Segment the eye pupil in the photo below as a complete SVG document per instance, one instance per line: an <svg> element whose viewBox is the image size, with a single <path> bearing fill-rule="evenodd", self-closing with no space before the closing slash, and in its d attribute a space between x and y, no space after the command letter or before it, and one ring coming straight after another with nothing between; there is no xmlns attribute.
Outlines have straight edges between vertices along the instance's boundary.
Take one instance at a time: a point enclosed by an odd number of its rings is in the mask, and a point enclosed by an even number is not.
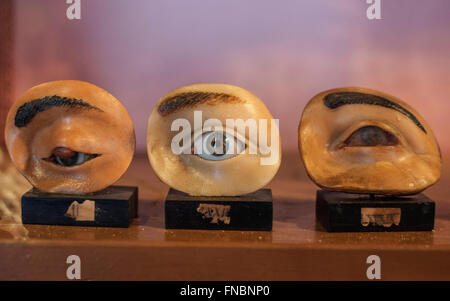
<svg viewBox="0 0 450 301"><path fill-rule="evenodd" d="M227 153L228 147L227 138L225 134L218 133L214 133L208 137L212 137L210 143L210 149L206 151L212 155L215 156L221 156Z"/></svg>

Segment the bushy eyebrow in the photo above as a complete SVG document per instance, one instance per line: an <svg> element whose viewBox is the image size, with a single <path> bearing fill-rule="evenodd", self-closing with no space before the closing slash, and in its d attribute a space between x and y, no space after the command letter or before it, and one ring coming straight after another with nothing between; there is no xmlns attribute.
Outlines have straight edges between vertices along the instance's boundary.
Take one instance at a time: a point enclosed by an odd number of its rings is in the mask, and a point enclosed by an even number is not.
<svg viewBox="0 0 450 301"><path fill-rule="evenodd" d="M175 95L163 100L158 107L158 111L161 115L165 116L185 107L191 107L200 104L206 103L210 104L221 103L229 103L242 102L242 100L235 96L224 93L202 92L186 92Z"/></svg>
<svg viewBox="0 0 450 301"><path fill-rule="evenodd" d="M19 128L27 126L37 114L53 107L60 107L77 108L102 111L98 108L80 99L68 98L54 95L52 96L47 96L37 99L31 101L24 104L20 107L18 109L15 116L15 126Z"/></svg>
<svg viewBox="0 0 450 301"><path fill-rule="evenodd" d="M324 97L324 103L328 108L333 109L337 108L343 105L358 104L362 104L380 106L395 110L401 113L406 116L410 119L427 135L427 132L416 116L399 104L377 95L370 94L358 92L337 92L329 94Z"/></svg>

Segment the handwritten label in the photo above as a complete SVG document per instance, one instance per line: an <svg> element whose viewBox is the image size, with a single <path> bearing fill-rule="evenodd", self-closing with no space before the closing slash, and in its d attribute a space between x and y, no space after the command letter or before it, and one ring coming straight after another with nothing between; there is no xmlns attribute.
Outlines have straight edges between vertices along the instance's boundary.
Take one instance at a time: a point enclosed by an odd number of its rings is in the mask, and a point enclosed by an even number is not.
<svg viewBox="0 0 450 301"><path fill-rule="evenodd" d="M398 226L400 224L401 216L401 208L361 208L361 225L365 227L372 225L387 227L391 227L394 224Z"/></svg>
<svg viewBox="0 0 450 301"><path fill-rule="evenodd" d="M201 214L202 214L204 219L209 218L213 219L209 222L212 224L217 224L221 222L225 224L230 224L230 218L229 214L231 206L227 205L209 204L200 204L196 211Z"/></svg>
<svg viewBox="0 0 450 301"><path fill-rule="evenodd" d="M70 205L65 215L66 216L71 218L75 220L76 221L95 221L95 201L87 200L86 200L80 204L79 202L75 201Z"/></svg>

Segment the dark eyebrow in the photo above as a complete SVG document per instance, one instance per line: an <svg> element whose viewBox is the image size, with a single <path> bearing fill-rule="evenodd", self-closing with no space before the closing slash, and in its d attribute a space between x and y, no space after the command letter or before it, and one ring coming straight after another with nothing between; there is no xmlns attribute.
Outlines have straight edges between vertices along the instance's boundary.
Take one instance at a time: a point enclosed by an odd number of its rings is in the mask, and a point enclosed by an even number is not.
<svg viewBox="0 0 450 301"><path fill-rule="evenodd" d="M187 107L193 106L204 103L214 104L217 102L231 103L236 102L241 102L242 100L235 96L223 93L201 92L184 92L170 97L162 101L158 108L159 113L164 116L174 112L182 108Z"/></svg>
<svg viewBox="0 0 450 301"><path fill-rule="evenodd" d="M385 98L376 95L364 93L356 92L337 92L329 94L324 97L324 103L328 108L333 109L337 108L343 105L356 104L363 104L380 106L395 110L401 113L411 119L424 133L428 133L423 126L419 121L412 113L402 106Z"/></svg>
<svg viewBox="0 0 450 301"><path fill-rule="evenodd" d="M51 96L47 96L37 99L31 101L26 103L19 107L16 113L15 120L15 126L19 128L27 126L37 114L53 107L64 107L75 108L90 109L102 111L96 107L91 105L83 100L79 99L70 98L55 95Z"/></svg>

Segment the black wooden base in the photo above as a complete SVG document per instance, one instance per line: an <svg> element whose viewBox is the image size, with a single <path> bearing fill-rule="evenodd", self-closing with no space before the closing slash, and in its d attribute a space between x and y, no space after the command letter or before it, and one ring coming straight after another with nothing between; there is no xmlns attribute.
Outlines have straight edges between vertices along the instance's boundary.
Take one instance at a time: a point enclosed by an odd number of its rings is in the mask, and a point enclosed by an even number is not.
<svg viewBox="0 0 450 301"><path fill-rule="evenodd" d="M328 232L359 232L382 231L431 231L434 227L435 203L424 195L420 194L412 196L403 197L383 196L373 196L358 194L353 194L318 190L316 200L316 215L318 219Z"/></svg>
<svg viewBox="0 0 450 301"><path fill-rule="evenodd" d="M77 226L121 227L128 227L133 218L137 217L138 209L138 187L111 186L103 190L95 193L82 195L74 195L50 193L46 193L33 189L26 193L22 198L22 224L64 225Z"/></svg>
<svg viewBox="0 0 450 301"><path fill-rule="evenodd" d="M233 197L206 197L190 196L182 192L172 189L170 189L165 202L165 223L167 229L192 229L215 230L242 230L265 231L272 231L273 208L272 193L270 189L262 189L248 195Z"/></svg>

